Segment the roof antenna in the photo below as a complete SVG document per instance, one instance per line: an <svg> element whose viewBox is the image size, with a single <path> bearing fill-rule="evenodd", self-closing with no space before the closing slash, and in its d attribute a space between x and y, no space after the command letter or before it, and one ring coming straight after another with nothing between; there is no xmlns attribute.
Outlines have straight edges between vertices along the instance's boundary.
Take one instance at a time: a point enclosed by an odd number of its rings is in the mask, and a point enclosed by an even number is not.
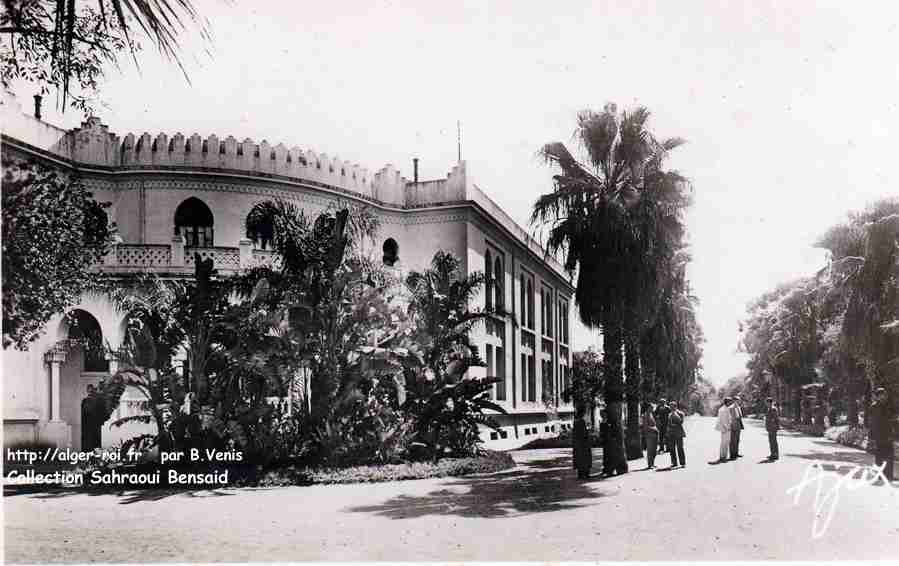
<svg viewBox="0 0 899 566"><path fill-rule="evenodd" d="M461 157L461 122L457 119L457 147L458 157L458 161L460 164L462 160Z"/></svg>

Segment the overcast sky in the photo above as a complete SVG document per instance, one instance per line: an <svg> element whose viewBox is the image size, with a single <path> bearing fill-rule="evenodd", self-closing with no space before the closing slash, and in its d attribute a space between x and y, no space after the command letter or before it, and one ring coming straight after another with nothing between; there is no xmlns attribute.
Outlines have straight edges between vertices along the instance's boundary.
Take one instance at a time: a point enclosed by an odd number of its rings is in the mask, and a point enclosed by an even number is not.
<svg viewBox="0 0 899 566"><path fill-rule="evenodd" d="M826 228L878 197L899 194L899 174L894 164L899 148L899 30L897 10L882 2L861 7L849 2L677 2L280 2L202 0L197 3L214 33L211 45L185 40L185 64L192 84L150 50L142 56L140 73L124 58L121 71L110 71L98 113L116 134L151 132L247 137L336 155L375 170L391 162L410 178L412 157L419 156L422 179L444 177L456 160L456 120L462 120L463 154L481 187L525 228L533 201L551 188L551 172L535 155L546 141L570 141L576 111L615 102L621 107L645 104L652 112L651 128L660 136L680 136L689 140L669 162L694 182L695 202L687 217L694 260L689 273L700 302L699 317L707 338L704 375L717 385L744 369L745 357L736 354L737 328L747 302L781 281L813 271L825 261L810 245ZM46 118L71 128L81 120L74 110L62 116L50 111ZM577 347L593 342L585 328L575 333Z"/></svg>

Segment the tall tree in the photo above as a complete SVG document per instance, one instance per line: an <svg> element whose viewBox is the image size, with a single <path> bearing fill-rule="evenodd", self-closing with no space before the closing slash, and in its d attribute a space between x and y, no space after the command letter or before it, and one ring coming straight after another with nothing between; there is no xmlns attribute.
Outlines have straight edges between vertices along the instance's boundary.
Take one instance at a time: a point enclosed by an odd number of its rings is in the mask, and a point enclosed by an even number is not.
<svg viewBox="0 0 899 566"><path fill-rule="evenodd" d="M559 141L544 145L542 154L548 163L562 170L553 177L554 190L540 197L533 207L532 220L549 226L547 246L551 252L564 251L566 268L572 273L577 272L576 296L581 320L588 326L602 328L606 374L605 396L610 418L610 441L604 454L616 472L627 472L622 419L624 377L622 371L622 347L626 336L632 345L639 337L643 317L632 321L629 316L640 311L640 302L648 296L653 284L645 271L648 264L642 254L654 245L646 236L655 233L636 218L641 199L651 200L653 191L663 183L672 186L684 181L675 173L664 172L663 162L668 152L683 143L679 138L658 140L645 128L650 113L644 108L618 113L614 104L610 104L600 113L587 110L578 114L575 136L586 158L583 163ZM638 357L631 354L629 375L634 392L639 390L636 363Z"/></svg>
<svg viewBox="0 0 899 566"><path fill-rule="evenodd" d="M894 403L899 396L899 321L899 205L899 199L891 198L875 202L863 212L850 214L847 222L833 227L819 240L818 245L830 251L831 259L824 285L836 306L831 309L841 315L841 353L848 380L850 422L854 419L856 401L862 392L870 391L875 385L887 388Z"/></svg>
<svg viewBox="0 0 899 566"><path fill-rule="evenodd" d="M76 303L82 294L96 284L96 274L90 269L103 258L108 246L109 232L105 210L109 203L98 203L79 180L37 165L3 160L2 221L3 333L3 348L14 346L19 349L27 349L29 343L38 338L49 319Z"/></svg>

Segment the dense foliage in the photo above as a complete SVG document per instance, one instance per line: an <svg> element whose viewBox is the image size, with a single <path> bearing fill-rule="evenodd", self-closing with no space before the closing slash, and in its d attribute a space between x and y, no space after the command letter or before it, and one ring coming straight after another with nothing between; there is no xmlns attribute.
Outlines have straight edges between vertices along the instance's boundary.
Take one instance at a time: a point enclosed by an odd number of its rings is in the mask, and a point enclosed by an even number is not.
<svg viewBox="0 0 899 566"><path fill-rule="evenodd" d="M832 227L818 240L817 245L827 250L830 257L828 265L817 274L783 284L759 297L749 305L747 318L742 325L741 347L750 355L747 380L754 397L776 397L790 417L807 424L822 409L835 421L845 414L851 424L857 424L860 406L867 407L873 387L885 387L892 402L899 398L899 244L899 199L886 199L874 203L863 212L850 214L846 221Z"/></svg>
<svg viewBox="0 0 899 566"><path fill-rule="evenodd" d="M144 414L127 417L115 424L136 420L155 423L159 434L130 440L145 449L157 445L163 451L193 448L239 449L249 461L263 465L300 461L307 465L340 467L423 458L475 455L480 439L479 425L494 425L484 411L504 412L487 398L495 378L469 377L468 368L484 365L468 336L474 325L497 313L468 310L468 305L483 283L482 274L461 275L461 262L450 253L437 252L429 269L411 273L403 284L366 256L366 243L377 231L377 221L364 209L326 211L311 221L293 204L271 201L258 204L247 217L247 235L272 247L276 261L229 278L219 277L210 264L196 256L194 280L180 281L143 276L128 284L117 282L109 291L127 318L129 330L123 367L95 393L113 407L127 386L139 390L146 399Z"/></svg>
<svg viewBox="0 0 899 566"><path fill-rule="evenodd" d="M106 253L109 234L105 209L109 204L97 202L78 179L37 165L3 160L2 220L3 328L3 346L27 350L28 344L40 336L44 326L52 316L63 312L77 301L81 294L95 285L96 279L91 269Z"/></svg>
<svg viewBox="0 0 899 566"><path fill-rule="evenodd" d="M473 309L469 306L486 281L483 273L463 274L461 260L448 252L437 251L428 270L409 273L405 282L410 294L409 314L412 325L411 333L403 342L413 354L403 358L403 371L408 397L403 407L413 419L416 441L427 448L428 455L436 459L447 452L458 455L468 455L479 443L479 424L496 428L496 423L484 412L488 410L505 414L504 409L489 400L489 393L497 379L494 375L479 378L468 375L469 368L486 366L469 336L476 324L482 324L497 312Z"/></svg>

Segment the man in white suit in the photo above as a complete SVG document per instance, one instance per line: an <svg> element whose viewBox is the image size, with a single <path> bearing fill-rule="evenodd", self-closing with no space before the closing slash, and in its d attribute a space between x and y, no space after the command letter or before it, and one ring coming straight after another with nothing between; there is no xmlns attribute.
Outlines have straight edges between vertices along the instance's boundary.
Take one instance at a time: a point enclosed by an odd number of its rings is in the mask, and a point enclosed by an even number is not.
<svg viewBox="0 0 899 566"><path fill-rule="evenodd" d="M718 461L713 463L721 463L727 461L731 439L732 414L730 410L730 406L732 402L729 397L725 397L724 403L719 409L717 422L715 428L721 433L720 442L719 457Z"/></svg>

